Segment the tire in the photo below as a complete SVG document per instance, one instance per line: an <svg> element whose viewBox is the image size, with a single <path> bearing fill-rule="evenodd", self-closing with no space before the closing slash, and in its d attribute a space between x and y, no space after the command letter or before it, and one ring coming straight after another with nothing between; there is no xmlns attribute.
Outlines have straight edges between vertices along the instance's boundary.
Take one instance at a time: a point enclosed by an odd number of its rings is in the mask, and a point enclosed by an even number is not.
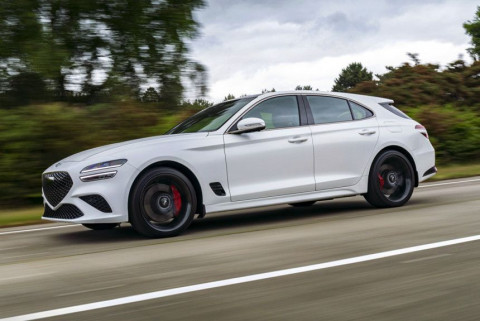
<svg viewBox="0 0 480 321"><path fill-rule="evenodd" d="M308 207L313 205L317 202L315 201L306 201L308 202L293 203L289 204L290 206L297 207Z"/></svg>
<svg viewBox="0 0 480 321"><path fill-rule="evenodd" d="M119 223L103 223L99 224L81 224L85 227L94 230L107 230L112 229L120 225Z"/></svg>
<svg viewBox="0 0 480 321"><path fill-rule="evenodd" d="M405 155L397 151L389 150L380 154L375 160L372 166L369 174L368 191L364 196L367 201L372 205L379 208L396 207L404 205L410 198L413 192L415 177L412 165Z"/></svg>
<svg viewBox="0 0 480 321"><path fill-rule="evenodd" d="M196 210L197 199L194 187L187 177L180 172L174 169L165 167L151 169L140 175L132 188L129 201L129 214L130 222L134 229L141 234L150 237L166 237L175 236L181 233L188 228L194 217Z"/></svg>

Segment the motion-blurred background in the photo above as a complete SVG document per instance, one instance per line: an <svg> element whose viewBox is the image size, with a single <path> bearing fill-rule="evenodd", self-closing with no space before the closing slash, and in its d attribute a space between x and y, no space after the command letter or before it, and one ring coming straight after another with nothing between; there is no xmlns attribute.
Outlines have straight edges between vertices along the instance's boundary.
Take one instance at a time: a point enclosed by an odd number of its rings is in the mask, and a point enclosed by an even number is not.
<svg viewBox="0 0 480 321"><path fill-rule="evenodd" d="M0 219L15 208L40 205L41 173L49 165L71 154L100 145L142 137L162 134L178 122L199 110L222 100L263 91L301 89L344 91L392 98L396 106L426 126L436 149L441 178L480 174L480 9L471 1L349 1L338 5L336 1L315 1L289 2L284 1L122 0L20 0L12 1L0 0ZM1 225L17 221L9 217ZM384 62L392 65L379 67Z"/></svg>

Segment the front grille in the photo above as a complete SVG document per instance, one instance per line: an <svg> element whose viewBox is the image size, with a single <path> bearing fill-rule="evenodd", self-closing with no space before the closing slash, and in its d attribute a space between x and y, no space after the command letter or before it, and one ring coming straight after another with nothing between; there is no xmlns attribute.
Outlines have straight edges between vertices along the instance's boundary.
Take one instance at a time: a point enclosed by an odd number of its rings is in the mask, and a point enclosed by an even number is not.
<svg viewBox="0 0 480 321"><path fill-rule="evenodd" d="M44 217L48 218L67 219L75 219L83 216L84 215L80 209L74 205L70 204L64 204L62 205L56 210L51 209L46 203L45 206L45 210L43 216Z"/></svg>
<svg viewBox="0 0 480 321"><path fill-rule="evenodd" d="M81 199L93 207L102 212L106 213L110 213L113 211L112 210L107 201L101 196L96 194L92 194L92 195L81 196L80 199Z"/></svg>
<svg viewBox="0 0 480 321"><path fill-rule="evenodd" d="M44 174L42 178L42 184L43 192L45 196L49 203L53 206L57 206L63 199L67 195L73 184L73 182L70 176L67 172L62 171L60 172L53 172Z"/></svg>

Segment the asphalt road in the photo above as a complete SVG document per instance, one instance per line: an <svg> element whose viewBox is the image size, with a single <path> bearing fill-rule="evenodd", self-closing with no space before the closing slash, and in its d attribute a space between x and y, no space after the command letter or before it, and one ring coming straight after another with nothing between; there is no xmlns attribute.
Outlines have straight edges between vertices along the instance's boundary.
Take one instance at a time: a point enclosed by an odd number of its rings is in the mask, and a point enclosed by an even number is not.
<svg viewBox="0 0 480 321"><path fill-rule="evenodd" d="M340 264L284 275L208 289L198 290L198 284L323 263L411 247L479 235L480 231L480 177L468 179L428 184L415 190L413 197L405 207L393 209L373 209L360 197L321 202L309 208L282 206L217 214L195 221L185 235L167 239L146 239L138 235L127 225L111 231L90 231L82 227L52 224L0 229L0 319L63 308L56 320L364 320L480 320L480 240L403 253L346 264ZM145 296L132 303L129 296L194 285L180 295L174 291L160 298ZM73 313L75 306L126 297L121 304L103 308L93 305L85 311Z"/></svg>

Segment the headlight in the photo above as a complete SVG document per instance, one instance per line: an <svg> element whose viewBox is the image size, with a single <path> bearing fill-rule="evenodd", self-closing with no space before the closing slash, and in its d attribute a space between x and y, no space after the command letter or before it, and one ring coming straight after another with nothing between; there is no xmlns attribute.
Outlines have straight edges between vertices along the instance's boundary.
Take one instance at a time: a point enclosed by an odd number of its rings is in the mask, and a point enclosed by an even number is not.
<svg viewBox="0 0 480 321"><path fill-rule="evenodd" d="M127 159L117 159L119 160L114 160L93 164L88 166L82 169L80 173L82 174L87 173L93 172L93 171L110 169L119 167L123 165L127 162Z"/></svg>

